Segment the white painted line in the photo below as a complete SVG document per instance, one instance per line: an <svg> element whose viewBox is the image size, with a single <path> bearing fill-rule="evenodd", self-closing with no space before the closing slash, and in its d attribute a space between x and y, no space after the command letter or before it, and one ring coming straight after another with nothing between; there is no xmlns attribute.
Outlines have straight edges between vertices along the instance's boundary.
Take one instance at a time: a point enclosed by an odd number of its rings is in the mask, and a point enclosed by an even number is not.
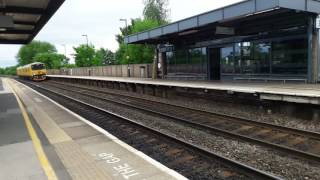
<svg viewBox="0 0 320 180"><path fill-rule="evenodd" d="M89 121L77 114L66 108L60 104L48 97L23 84L17 81L16 82L18 83L29 89L35 93L53 103L60 108L66 111L78 119L84 122L99 132L103 134L116 143L122 147L135 154L151 164L156 167L160 170L166 173L179 180L186 180L188 179L177 172L165 166L159 162L153 159L142 152L135 149L119 139L105 130L100 127Z"/></svg>
<svg viewBox="0 0 320 180"><path fill-rule="evenodd" d="M0 79L2 82L3 89L4 90L0 91L0 94L5 94L12 93L11 88L10 90L9 86L4 79L6 78L0 78Z"/></svg>

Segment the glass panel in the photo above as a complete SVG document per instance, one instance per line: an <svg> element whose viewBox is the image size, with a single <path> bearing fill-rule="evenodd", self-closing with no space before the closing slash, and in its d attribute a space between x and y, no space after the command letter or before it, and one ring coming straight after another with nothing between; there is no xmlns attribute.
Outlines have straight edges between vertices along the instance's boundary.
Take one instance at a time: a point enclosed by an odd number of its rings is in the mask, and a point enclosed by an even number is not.
<svg viewBox="0 0 320 180"><path fill-rule="evenodd" d="M184 73L188 72L188 55L187 51L183 50L177 50L175 55L176 61L176 73Z"/></svg>
<svg viewBox="0 0 320 180"><path fill-rule="evenodd" d="M177 50L176 53L176 64L187 64L187 59L188 59L185 51L183 50Z"/></svg>
<svg viewBox="0 0 320 180"><path fill-rule="evenodd" d="M175 64L174 53L172 52L166 52L167 68L167 73L174 73L175 71Z"/></svg>
<svg viewBox="0 0 320 180"><path fill-rule="evenodd" d="M270 73L270 57L271 53L270 52L271 48L271 44L269 43L254 43L253 46L253 56L254 64L252 68L254 68L253 72L256 74L266 74Z"/></svg>
<svg viewBox="0 0 320 180"><path fill-rule="evenodd" d="M233 50L233 46L231 46L227 47L221 48L221 63L222 73L233 73L234 71L234 67Z"/></svg>
<svg viewBox="0 0 320 180"><path fill-rule="evenodd" d="M190 49L189 52L190 62L192 66L192 69L190 73L202 73L202 53L201 48L197 48L193 49Z"/></svg>
<svg viewBox="0 0 320 180"><path fill-rule="evenodd" d="M202 60L203 58L202 65L202 70L203 74L207 74L207 67L208 69L207 64L208 59L207 54L207 48L202 48Z"/></svg>
<svg viewBox="0 0 320 180"><path fill-rule="evenodd" d="M246 74L263 74L270 73L270 62L269 64L270 58L270 51L271 47L270 43L261 43L243 42L242 45L242 49L243 57L242 55L243 64L242 62L243 68L243 73Z"/></svg>
<svg viewBox="0 0 320 180"><path fill-rule="evenodd" d="M306 39L301 39L297 40L291 40L279 42L274 42L273 47L272 71L272 73L277 74L296 74L298 75L307 74L307 69L308 63L307 56L308 58L307 51L308 47Z"/></svg>
<svg viewBox="0 0 320 180"><path fill-rule="evenodd" d="M237 43L235 44L234 55L234 64L235 68L234 66L235 73L241 73L241 43Z"/></svg>
<svg viewBox="0 0 320 180"><path fill-rule="evenodd" d="M167 69L167 73L185 73L202 74L206 74L207 72L207 48L193 48L195 49L190 49L186 50L182 49L176 51L170 52L166 52Z"/></svg>
<svg viewBox="0 0 320 180"><path fill-rule="evenodd" d="M252 74L254 71L252 67L253 65L253 60L251 54L251 47L252 43L248 42L243 42L242 45L242 66L243 64L242 72L245 74Z"/></svg>

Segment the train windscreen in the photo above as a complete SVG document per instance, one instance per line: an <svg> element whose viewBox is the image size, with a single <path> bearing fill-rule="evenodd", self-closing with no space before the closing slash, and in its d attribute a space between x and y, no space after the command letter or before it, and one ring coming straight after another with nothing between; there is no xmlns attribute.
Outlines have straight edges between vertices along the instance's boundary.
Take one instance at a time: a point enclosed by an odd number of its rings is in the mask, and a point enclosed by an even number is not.
<svg viewBox="0 0 320 180"><path fill-rule="evenodd" d="M32 65L31 69L32 67L32 70L40 70L45 69L45 68L44 64L36 64Z"/></svg>

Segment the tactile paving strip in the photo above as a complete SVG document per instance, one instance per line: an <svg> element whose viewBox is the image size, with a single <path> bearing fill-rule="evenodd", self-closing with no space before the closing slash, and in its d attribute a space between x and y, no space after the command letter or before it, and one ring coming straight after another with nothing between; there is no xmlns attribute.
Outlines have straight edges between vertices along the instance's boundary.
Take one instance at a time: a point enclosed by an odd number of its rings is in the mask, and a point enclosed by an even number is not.
<svg viewBox="0 0 320 180"><path fill-rule="evenodd" d="M84 152L78 144L73 141L68 141L70 142L66 142L55 144L54 146L58 155L63 163L67 169L67 170L73 179L82 180L94 179L97 180L103 180L114 179L106 173L102 168L98 166L94 160L85 152Z"/></svg>

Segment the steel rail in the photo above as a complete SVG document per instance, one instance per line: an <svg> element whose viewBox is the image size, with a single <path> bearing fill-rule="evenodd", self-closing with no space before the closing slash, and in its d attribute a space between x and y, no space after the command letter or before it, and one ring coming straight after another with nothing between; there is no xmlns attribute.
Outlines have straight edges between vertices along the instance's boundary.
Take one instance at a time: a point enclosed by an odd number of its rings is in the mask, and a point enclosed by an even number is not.
<svg viewBox="0 0 320 180"><path fill-rule="evenodd" d="M303 158L308 160L311 161L318 163L320 162L320 157L319 155L291 148L287 146L277 144L261 140L243 135L242 135L225 130L217 128L207 125L192 121L182 118L170 115L160 112L145 108L146 107L140 107L122 102L117 101L94 95L83 92L84 91L80 92L75 90L68 89L63 87L55 87L63 90L72 91L78 93L82 95L94 98L101 100L108 101L112 103L143 111L159 115L160 116L175 120L179 122L187 123L188 124L195 127L200 128L207 130L226 136L237 139L241 139L241 140L257 144L271 148L276 149L283 152L288 153L297 157ZM249 122L255 122L249 125L251 125L257 122L249 120ZM275 126L276 125L271 125L273 126L265 126L271 128ZM229 118L230 116L223 117L224 116L220 115L221 116L224 118ZM282 131L289 132L286 129L280 131ZM260 127L266 127L261 125L260 125ZM181 108L183 107L177 106L175 106ZM141 100L142 99L136 98L137 99ZM171 105L166 103L165 103L167 105ZM161 104L165 104L163 103L158 103ZM279 130L278 128L275 129ZM128 96L123 96L126 97ZM159 102L154 102L157 103ZM236 117L231 117L234 118ZM233 120L235 119L230 119Z"/></svg>
<svg viewBox="0 0 320 180"><path fill-rule="evenodd" d="M206 113L215 116L223 118L232 118L233 120L242 122L247 123L251 125L253 124L257 126L264 127L269 127L274 129L277 130L289 132L292 134L303 136L307 136L309 138L320 140L320 133L311 131L308 131L300 129L289 127L278 125L270 124L272 123L260 122L240 117L238 117L231 115L223 113L210 112L210 111L194 108L178 105L164 102L160 102L153 100L148 100L132 96L114 93L104 91L91 88L84 87L71 85L69 84L55 82L53 83L64 85L71 87L75 87L97 92L101 93L114 95L123 97L128 98L136 99L141 101L142 100L149 101L155 103L162 104L179 108L183 108L188 110L201 112L202 113Z"/></svg>
<svg viewBox="0 0 320 180"><path fill-rule="evenodd" d="M90 104L74 98L46 88L27 82L23 82L37 88L64 98L82 105L89 108L105 113L112 116L116 118L144 129L158 135L166 138L177 143L182 145L195 152L200 152L203 156L216 159L220 161L224 164L230 168L234 168L250 176L252 176L252 174L255 178L268 179L279 180L283 178L281 178L269 173L265 172L234 160L224 157L213 152L202 148L196 145L186 142L175 137L164 133L156 129L147 126L126 117L117 114L96 106Z"/></svg>

